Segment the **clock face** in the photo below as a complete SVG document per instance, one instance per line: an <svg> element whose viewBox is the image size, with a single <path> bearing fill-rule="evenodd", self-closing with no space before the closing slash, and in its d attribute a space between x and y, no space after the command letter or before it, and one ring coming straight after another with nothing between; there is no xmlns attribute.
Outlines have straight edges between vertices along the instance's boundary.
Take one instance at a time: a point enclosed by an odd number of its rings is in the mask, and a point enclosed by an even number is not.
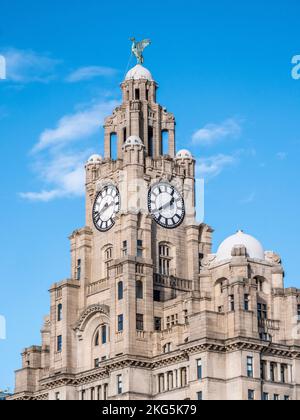
<svg viewBox="0 0 300 420"><path fill-rule="evenodd" d="M185 215L185 210L184 201L181 195L175 187L166 182L162 182L155 185L149 190L148 197L148 209L155 221L161 226L165 228L172 229L177 227L183 222Z"/></svg>
<svg viewBox="0 0 300 420"><path fill-rule="evenodd" d="M108 185L103 188L98 194L95 201L93 208L93 221L95 226L99 231L103 232L107 231L113 227L115 223L115 218L120 209L120 195L118 189L112 185Z"/></svg>

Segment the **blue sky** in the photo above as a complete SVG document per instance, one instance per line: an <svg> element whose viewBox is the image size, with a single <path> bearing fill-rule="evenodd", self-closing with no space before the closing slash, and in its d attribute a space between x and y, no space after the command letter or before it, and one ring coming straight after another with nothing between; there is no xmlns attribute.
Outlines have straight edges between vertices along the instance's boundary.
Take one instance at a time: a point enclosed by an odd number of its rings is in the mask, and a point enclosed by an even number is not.
<svg viewBox="0 0 300 420"><path fill-rule="evenodd" d="M0 312L7 320L7 339L0 341L0 387L13 386L13 370L21 366L20 352L23 347L40 343L39 332L43 317L49 310L48 290L51 284L69 276L69 249L68 236L74 229L84 225L84 203L82 183L82 166L88 155L103 151L102 120L120 100L119 84L125 75L130 56L130 37L150 37L153 43L145 53L145 62L160 86L158 100L176 115L177 122L177 146L190 148L198 160L198 174L206 180L205 221L215 229L214 248L226 237L241 228L260 239L266 249L275 250L282 256L286 271L286 286L300 286L298 247L300 198L299 183L299 162L300 134L299 122L300 96L300 80L292 80L292 56L300 53L299 28L299 0L238 2L233 0L176 2L172 1L124 2L100 2L96 0L43 0L1 0L0 23L0 53L8 59L8 80L0 81L1 231L1 256L2 278L0 301Z"/></svg>

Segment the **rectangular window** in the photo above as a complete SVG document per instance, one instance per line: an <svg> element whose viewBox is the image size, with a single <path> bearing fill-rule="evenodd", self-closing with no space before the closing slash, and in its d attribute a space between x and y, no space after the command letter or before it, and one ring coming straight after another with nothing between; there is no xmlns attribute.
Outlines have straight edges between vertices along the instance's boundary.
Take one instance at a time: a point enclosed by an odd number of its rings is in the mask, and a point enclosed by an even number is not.
<svg viewBox="0 0 300 420"><path fill-rule="evenodd" d="M120 281L118 283L118 300L122 300L123 298L123 283L124 282Z"/></svg>
<svg viewBox="0 0 300 420"><path fill-rule="evenodd" d="M285 394L284 399L285 401L289 401L290 399L290 397L286 395Z"/></svg>
<svg viewBox="0 0 300 420"><path fill-rule="evenodd" d="M265 304L258 303L257 310L258 318L259 320L263 320L267 319L267 305Z"/></svg>
<svg viewBox="0 0 300 420"><path fill-rule="evenodd" d="M247 357L247 375L249 378L253 378L253 357Z"/></svg>
<svg viewBox="0 0 300 420"><path fill-rule="evenodd" d="M267 362L263 361L261 363L261 379L264 380L266 379L266 363Z"/></svg>
<svg viewBox="0 0 300 420"><path fill-rule="evenodd" d="M103 399L106 400L107 400L108 396L108 384L104 384L103 393Z"/></svg>
<svg viewBox="0 0 300 420"><path fill-rule="evenodd" d="M245 311L249 311L249 294L245 294L244 297L244 309Z"/></svg>
<svg viewBox="0 0 300 420"><path fill-rule="evenodd" d="M235 312L235 306L234 295L230 295L229 298L229 310L233 312L234 310Z"/></svg>
<svg viewBox="0 0 300 420"><path fill-rule="evenodd" d="M122 253L123 257L126 257L128 252L127 247L127 241L123 241Z"/></svg>
<svg viewBox="0 0 300 420"><path fill-rule="evenodd" d="M285 364L281 364L280 368L281 380L282 383L286 383L286 374L287 366Z"/></svg>
<svg viewBox="0 0 300 420"><path fill-rule="evenodd" d="M155 317L154 320L154 330L157 331L161 331L161 318L159 317Z"/></svg>
<svg viewBox="0 0 300 420"><path fill-rule="evenodd" d="M297 314L298 320L300 323L300 305L297 305Z"/></svg>
<svg viewBox="0 0 300 420"><path fill-rule="evenodd" d="M250 401L254 401L255 399L255 394L254 390L248 390L248 400Z"/></svg>
<svg viewBox="0 0 300 420"><path fill-rule="evenodd" d="M60 399L60 394L61 393L57 392L55 394L55 400L59 401Z"/></svg>
<svg viewBox="0 0 300 420"><path fill-rule="evenodd" d="M123 330L123 314L119 315L118 316L118 332L122 332Z"/></svg>
<svg viewBox="0 0 300 420"><path fill-rule="evenodd" d="M106 344L107 342L107 328L104 324L101 328L102 344Z"/></svg>
<svg viewBox="0 0 300 420"><path fill-rule="evenodd" d="M137 240L137 257L143 257L143 241L141 240Z"/></svg>
<svg viewBox="0 0 300 420"><path fill-rule="evenodd" d="M83 390L81 392L81 400L85 400L86 392L87 391Z"/></svg>
<svg viewBox="0 0 300 420"><path fill-rule="evenodd" d="M136 327L137 331L144 331L144 318L143 314L136 314Z"/></svg>
<svg viewBox="0 0 300 420"><path fill-rule="evenodd" d="M57 352L61 352L62 350L62 337L60 334L57 338Z"/></svg>
<svg viewBox="0 0 300 420"><path fill-rule="evenodd" d="M273 382L275 382L276 372L276 364L274 363L270 363L270 380Z"/></svg>
<svg viewBox="0 0 300 420"><path fill-rule="evenodd" d="M135 89L135 100L140 100L140 90L139 89Z"/></svg>
<svg viewBox="0 0 300 420"><path fill-rule="evenodd" d="M95 389L93 386L91 389L91 400L93 401L95 398Z"/></svg>
<svg viewBox="0 0 300 420"><path fill-rule="evenodd" d="M99 368L100 364L100 362L99 358L96 358L94 361L94 366L95 368Z"/></svg>
<svg viewBox="0 0 300 420"><path fill-rule="evenodd" d="M280 398L279 394L274 394L274 400L280 400Z"/></svg>
<svg viewBox="0 0 300 420"><path fill-rule="evenodd" d="M265 401L269 400L269 394L265 392L264 391L262 398L263 401Z"/></svg>
<svg viewBox="0 0 300 420"><path fill-rule="evenodd" d="M62 304L59 304L57 310L57 320L58 322L62 321Z"/></svg>
<svg viewBox="0 0 300 420"><path fill-rule="evenodd" d="M99 386L97 388L97 400L101 400L101 392L102 388L103 387Z"/></svg>
<svg viewBox="0 0 300 420"><path fill-rule="evenodd" d="M198 359L197 362L197 379L200 380L202 379L202 359Z"/></svg>
<svg viewBox="0 0 300 420"><path fill-rule="evenodd" d="M117 375L117 394L119 395L123 393L123 388L122 375Z"/></svg>
<svg viewBox="0 0 300 420"><path fill-rule="evenodd" d="M78 259L77 262L76 275L76 279L79 281L81 278L81 259Z"/></svg>
<svg viewBox="0 0 300 420"><path fill-rule="evenodd" d="M154 290L153 294L153 298L155 302L160 302L161 300L161 292L157 290Z"/></svg>
<svg viewBox="0 0 300 420"><path fill-rule="evenodd" d="M202 401L203 399L203 395L202 391L198 392L197 393L197 400Z"/></svg>

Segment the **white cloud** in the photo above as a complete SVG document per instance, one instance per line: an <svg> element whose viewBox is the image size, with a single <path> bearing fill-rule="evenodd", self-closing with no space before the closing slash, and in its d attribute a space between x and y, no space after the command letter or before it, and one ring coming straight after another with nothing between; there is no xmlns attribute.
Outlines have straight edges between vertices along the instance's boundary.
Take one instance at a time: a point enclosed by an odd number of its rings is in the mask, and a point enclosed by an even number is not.
<svg viewBox="0 0 300 420"><path fill-rule="evenodd" d="M46 202L57 198L82 196L84 193L84 164L91 151L86 151L81 153L66 154L64 153L54 154L49 161L45 158L41 158L35 165L36 172L45 184L54 186L52 187L54 188L46 190L44 189L39 192L28 192L20 194L22 198L34 201L42 201Z"/></svg>
<svg viewBox="0 0 300 420"><path fill-rule="evenodd" d="M46 54L40 54L30 50L20 50L11 48L4 51L3 54L6 60L7 68L7 80L21 84L35 82L45 83L55 78L56 67L62 62L52 58Z"/></svg>
<svg viewBox="0 0 300 420"><path fill-rule="evenodd" d="M220 124L208 124L203 127L195 132L192 137L193 144L206 145L212 145L217 142L221 140L229 137L236 138L241 134L241 123L237 120L233 118L226 120Z"/></svg>
<svg viewBox="0 0 300 420"><path fill-rule="evenodd" d="M97 66L90 66L86 67L83 67L76 70L69 75L67 76L66 81L69 83L74 83L82 81L87 81L93 79L97 77L106 77L113 76L118 72L114 69L109 67Z"/></svg>
<svg viewBox="0 0 300 420"><path fill-rule="evenodd" d="M97 131L103 123L105 116L110 114L115 104L115 101L98 101L86 107L82 110L61 118L58 123L56 129L50 130L45 130L41 135L38 143L34 148L34 170L39 178L46 187L37 192L24 192L19 195L24 199L47 202L58 198L67 197L78 197L83 195L85 190L85 176L84 165L87 159L94 151L87 147L84 148L86 138ZM74 143L74 140L83 139L80 150Z"/></svg>
<svg viewBox="0 0 300 420"><path fill-rule="evenodd" d="M197 170L198 176L210 178L217 176L227 167L236 164L238 161L237 157L233 155L218 154L214 156L199 159L199 163L197 166Z"/></svg>
<svg viewBox="0 0 300 420"><path fill-rule="evenodd" d="M66 115L61 118L54 129L46 129L40 136L38 143L34 146L33 151L35 153L46 149L50 147L59 146L64 146L69 143L92 135L98 131L106 115L108 115L116 105L116 101L109 101L107 102L98 102L93 104L86 108L72 114Z"/></svg>

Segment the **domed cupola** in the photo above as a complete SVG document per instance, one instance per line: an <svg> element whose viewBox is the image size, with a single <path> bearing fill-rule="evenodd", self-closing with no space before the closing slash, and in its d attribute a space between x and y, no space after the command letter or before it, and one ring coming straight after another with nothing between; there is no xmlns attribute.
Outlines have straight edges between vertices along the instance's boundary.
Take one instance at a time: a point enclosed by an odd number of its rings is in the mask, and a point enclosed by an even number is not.
<svg viewBox="0 0 300 420"><path fill-rule="evenodd" d="M140 137L139 137L135 135L128 137L123 146L123 150L127 149L125 148L130 148L136 146L140 146L144 147L144 145Z"/></svg>
<svg viewBox="0 0 300 420"><path fill-rule="evenodd" d="M246 251L246 256L252 259L265 260L265 254L264 249L261 243L254 237L247 234L240 230L236 234L229 237L222 242L218 249L216 256L216 262L219 262L231 259L233 257L235 248L244 248Z"/></svg>
<svg viewBox="0 0 300 420"><path fill-rule="evenodd" d="M193 159L193 157L190 151L186 150L187 149L183 149L179 151L176 155L176 159Z"/></svg>
<svg viewBox="0 0 300 420"><path fill-rule="evenodd" d="M143 165L144 162L145 148L144 144L140 137L135 135L131 135L133 136L128 137L124 144L122 148L123 152L123 156L124 164Z"/></svg>
<svg viewBox="0 0 300 420"><path fill-rule="evenodd" d="M101 162L103 159L101 155L95 154L93 155L88 159L87 164L88 165L92 165L101 163Z"/></svg>
<svg viewBox="0 0 300 420"><path fill-rule="evenodd" d="M152 82L153 80L153 78L149 70L140 64L138 64L130 70L128 72L125 78L126 81L133 80L146 80Z"/></svg>

